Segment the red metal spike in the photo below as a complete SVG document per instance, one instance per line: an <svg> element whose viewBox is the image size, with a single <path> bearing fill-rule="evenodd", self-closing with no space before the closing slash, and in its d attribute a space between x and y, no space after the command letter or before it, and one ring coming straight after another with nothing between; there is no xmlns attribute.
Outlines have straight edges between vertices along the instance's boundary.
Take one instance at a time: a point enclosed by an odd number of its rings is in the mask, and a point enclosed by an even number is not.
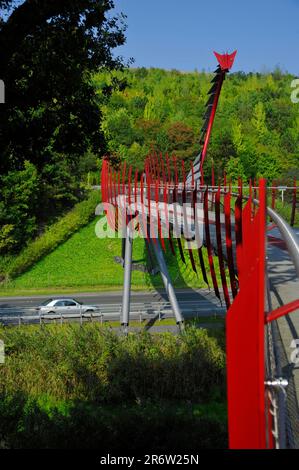
<svg viewBox="0 0 299 470"><path fill-rule="evenodd" d="M134 201L136 207L137 205L137 199L138 183L138 170L135 170L134 183Z"/></svg>
<svg viewBox="0 0 299 470"><path fill-rule="evenodd" d="M238 292L236 276L235 275L235 269L234 264L232 244L231 229L231 196L230 192L225 194L224 199L225 224L226 241L227 261L229 272L230 282L232 295L235 298Z"/></svg>
<svg viewBox="0 0 299 470"><path fill-rule="evenodd" d="M193 162L191 162L191 184L193 191L195 188L195 182L194 169Z"/></svg>
<svg viewBox="0 0 299 470"><path fill-rule="evenodd" d="M194 189L192 192L192 197L191 201L193 213L195 230L196 232L196 241L200 242L199 241L199 223L196 210L197 204L197 184L195 183ZM199 246L197 250L202 274L204 282L209 286L204 260L202 252L202 246Z"/></svg>
<svg viewBox="0 0 299 470"><path fill-rule="evenodd" d="M177 241L181 258L184 264L186 264L186 263L185 259L181 242L180 238L177 238ZM173 203L175 204L177 201L177 186L175 183L173 190ZM174 225L176 223L177 221L174 221ZM175 218L175 213L174 216Z"/></svg>
<svg viewBox="0 0 299 470"><path fill-rule="evenodd" d="M208 188L207 188L204 193L204 217L205 225L206 245L208 253L208 258L213 286L215 294L220 300L221 302L221 298L218 286L213 259L212 245L211 242L209 224L209 218L208 197Z"/></svg>
<svg viewBox="0 0 299 470"><path fill-rule="evenodd" d="M141 208L141 212L142 222L144 233L145 236L148 241L149 239L148 228L146 218L144 202L144 176L147 176L143 173L141 174L140 185L140 190Z"/></svg>
<svg viewBox="0 0 299 470"><path fill-rule="evenodd" d="M220 54L214 51L214 55L215 55L219 63L221 68L223 71L227 71L232 68L235 59L236 53L237 55L237 50L234 51L234 52L230 54L226 53L224 54Z"/></svg>
<svg viewBox="0 0 299 470"><path fill-rule="evenodd" d="M166 181L163 191L164 208L165 212L165 219L166 233L168 233L168 239L170 248L173 255L175 256L175 252L171 234L171 230L169 222L168 211L168 198L169 194L168 185Z"/></svg>
<svg viewBox="0 0 299 470"><path fill-rule="evenodd" d="M188 223L186 211L186 190L185 183L186 179L184 166L184 162L182 159L182 165L183 183L184 185L182 193L183 212L184 222L184 226L185 224L188 228ZM197 273L197 271L194 259L192 250L190 247L190 242L187 241L188 249L189 256L192 268L195 273Z"/></svg>
<svg viewBox="0 0 299 470"><path fill-rule="evenodd" d="M216 192L215 199L215 217L216 231L217 251L219 266L220 274L222 285L224 297L227 309L228 309L230 305L230 301L225 273L225 269L224 262L222 245L221 234L221 229L220 206L220 186Z"/></svg>

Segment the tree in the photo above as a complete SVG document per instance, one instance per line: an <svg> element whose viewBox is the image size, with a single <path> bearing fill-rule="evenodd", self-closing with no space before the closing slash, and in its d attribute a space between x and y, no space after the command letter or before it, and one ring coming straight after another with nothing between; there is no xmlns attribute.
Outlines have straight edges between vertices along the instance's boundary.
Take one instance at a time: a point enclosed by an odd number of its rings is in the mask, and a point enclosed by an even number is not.
<svg viewBox="0 0 299 470"><path fill-rule="evenodd" d="M0 123L1 133L1 170L6 171L13 168L21 167L25 158L30 160L40 168L49 160L49 146L56 152L68 153L75 158L90 146L97 152L100 146L104 147L103 138L99 134L100 111L94 99L94 89L89 82L89 74L100 66L111 67L120 67L120 61L112 57L112 49L124 42L124 29L115 18L109 18L108 13L113 7L113 1L107 0L26 0L14 9L6 21L2 21L0 28L0 52L2 78L6 85L6 104L1 109Z"/></svg>
<svg viewBox="0 0 299 470"><path fill-rule="evenodd" d="M79 197L80 169L86 169L86 165L77 164L85 153L94 153L93 166L97 156L103 155L105 151L105 139L100 131L101 113L91 76L100 66L109 69L122 68L121 59L113 57L113 49L125 42L124 16L113 17L111 13L115 3L111 0L0 0L0 50L1 78L5 82L6 103L0 106L0 174L4 175L17 171L23 171L25 161L32 163L43 183L39 188L40 193L38 198L40 205L29 208L29 214L34 215L51 210L60 210L62 206L72 204ZM104 90L103 94L111 93L112 88Z"/></svg>
<svg viewBox="0 0 299 470"><path fill-rule="evenodd" d="M36 232L36 221L35 210L37 206L39 190L41 182L36 168L32 163L25 161L23 169L19 171L9 171L6 175L1 177L0 181L1 187L0 212L0 253L17 249L21 247L25 244L28 238L33 236Z"/></svg>
<svg viewBox="0 0 299 470"><path fill-rule="evenodd" d="M266 121L266 115L263 104L264 103L260 102L255 106L253 116L251 121L257 133L259 139L260 138L264 138L267 132Z"/></svg>

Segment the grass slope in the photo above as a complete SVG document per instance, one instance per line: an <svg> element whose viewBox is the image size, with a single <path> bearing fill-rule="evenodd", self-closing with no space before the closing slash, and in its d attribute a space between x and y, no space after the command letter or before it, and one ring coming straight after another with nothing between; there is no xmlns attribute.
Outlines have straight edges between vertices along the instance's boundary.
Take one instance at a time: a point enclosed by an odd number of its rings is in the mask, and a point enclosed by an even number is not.
<svg viewBox="0 0 299 470"><path fill-rule="evenodd" d="M31 269L5 284L0 290L0 295L8 295L28 293L46 293L56 291L85 291L110 290L122 288L123 282L123 268L114 261L114 257L121 254L121 240L108 238L102 239L97 238L95 234L95 219L92 222L72 235L69 239L60 245L56 249L36 263ZM198 278L191 268L187 250L186 251L186 265L183 264L179 257L173 257L168 251L166 255L171 277L177 287L183 288L187 286L201 288L206 286L199 273ZM163 286L160 275L153 276L137 271L132 272L132 285L134 289L148 289L152 287L158 288ZM146 261L146 253L144 241L138 237L134 240L133 251L134 260ZM205 255L206 267L208 269L207 257ZM215 257L215 264L219 263Z"/></svg>

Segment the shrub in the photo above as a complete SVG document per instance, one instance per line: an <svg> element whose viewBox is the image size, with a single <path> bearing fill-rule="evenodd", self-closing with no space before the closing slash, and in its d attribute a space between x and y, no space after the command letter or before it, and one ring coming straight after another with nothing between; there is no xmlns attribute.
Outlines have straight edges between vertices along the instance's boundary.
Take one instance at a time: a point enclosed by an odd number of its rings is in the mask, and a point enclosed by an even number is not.
<svg viewBox="0 0 299 470"><path fill-rule="evenodd" d="M166 402L155 403L150 401L143 405L134 405L128 406L124 404L116 407L98 406L92 403L72 402L63 402L53 403L46 396L39 400L16 394L13 398L1 397L0 404L0 448L62 448L66 449L83 448L101 449L111 453L116 453L129 449L133 454L145 451L149 454L174 451L192 451L205 448L227 448L227 432L226 423L204 415L200 415L187 404L173 404Z"/></svg>
<svg viewBox="0 0 299 470"><path fill-rule="evenodd" d="M167 333L152 336L148 333L130 334L127 338L118 336L107 328L92 324L81 327L77 325L47 325L43 328L37 327L5 328L0 334L0 338L4 340L6 348L6 362L0 369L0 392L18 392L35 397L48 393L57 400L79 400L103 403L141 402L149 398L160 400L171 398L176 399L191 400L198 403L208 401L218 393L224 396L224 353L219 346L217 340L209 336L206 330L189 327L183 335L177 336Z"/></svg>
<svg viewBox="0 0 299 470"><path fill-rule="evenodd" d="M224 355L215 338L211 338L206 330L190 327L179 337L168 333L153 335L145 333L121 337L107 328L94 324L86 324L81 327L77 325L47 325L42 328L35 326L4 328L0 329L0 337L5 343L6 360L0 369L0 448L101 448L116 452L129 446L132 452L141 452L145 444L145 436L151 436L151 440L146 440L147 451L192 450L199 448L218 448L227 446L226 409L224 403Z"/></svg>

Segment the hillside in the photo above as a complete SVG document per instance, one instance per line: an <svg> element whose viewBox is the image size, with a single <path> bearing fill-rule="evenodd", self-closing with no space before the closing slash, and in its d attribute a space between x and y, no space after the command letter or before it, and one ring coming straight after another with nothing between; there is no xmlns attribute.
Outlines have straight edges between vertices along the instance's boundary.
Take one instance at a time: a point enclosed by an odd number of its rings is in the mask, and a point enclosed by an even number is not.
<svg viewBox="0 0 299 470"><path fill-rule="evenodd" d="M0 290L0 295L39 293L52 293L56 291L90 291L122 289L123 285L123 268L114 261L114 257L121 255L121 239L100 239L95 236L95 219L87 225L76 232L67 240L41 259L28 270L14 279L4 284ZM168 251L167 256L170 273L175 285L182 288L188 285L199 288L205 286L201 276L197 277L192 270L186 253L187 264L183 264L179 257L175 258ZM160 275L152 276L139 271L132 271L132 286L136 289L148 289L156 287L163 287ZM146 253L143 239L138 238L134 241L133 258L139 262L146 261ZM206 266L208 268L207 258L205 254ZM214 262L217 263L217 257Z"/></svg>
<svg viewBox="0 0 299 470"><path fill-rule="evenodd" d="M95 74L94 81L103 115L101 127L107 143L108 150L114 157L115 164L125 160L139 170L143 168L144 158L152 146L163 152L173 153L187 161L193 160L200 148L199 144L200 130L203 123L203 114L212 75L204 72L182 73L175 70L149 69L128 69L123 72L103 73ZM228 75L223 88L216 117L206 163L206 173L208 177L212 161L219 175L225 170L232 179L242 174L245 178L263 176L270 180L296 173L299 161L299 128L298 107L291 103L291 84L293 77L278 70L271 73L232 73ZM105 95L108 87L111 93L109 99Z"/></svg>

